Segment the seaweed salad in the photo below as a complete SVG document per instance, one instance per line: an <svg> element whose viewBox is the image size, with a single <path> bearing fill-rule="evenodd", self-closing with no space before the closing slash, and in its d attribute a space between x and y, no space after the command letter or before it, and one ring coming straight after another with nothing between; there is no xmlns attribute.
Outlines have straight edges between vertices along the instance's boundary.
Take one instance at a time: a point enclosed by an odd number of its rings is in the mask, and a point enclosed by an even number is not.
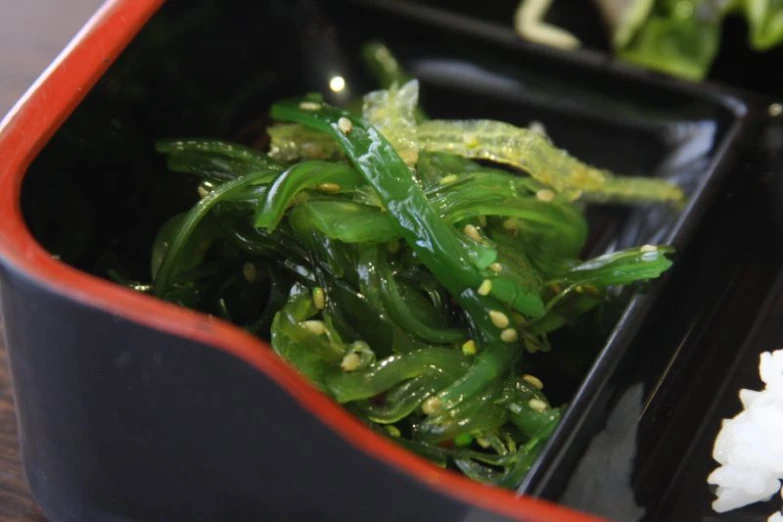
<svg viewBox="0 0 783 522"><path fill-rule="evenodd" d="M520 128L497 120L430 120L418 103L419 83L405 75L387 48L374 42L362 51L381 88L346 108L330 106L317 93L272 104L267 148L259 150L228 142L204 139L169 139L156 144L172 172L192 174L199 200L188 212L173 216L160 228L151 257L152 284L135 284L135 289L230 321L271 343L272 349L317 388L339 402L370 427L441 466L457 469L474 480L513 489L520 483L559 421L564 405L549 403L545 384L527 365L532 353L552 350L550 335L600 307L616 287L656 278L671 266L672 247L647 245L581 260L588 234L585 203L659 203L681 206L685 197L678 187L661 180L620 176L588 165L558 149L539 128Z"/></svg>

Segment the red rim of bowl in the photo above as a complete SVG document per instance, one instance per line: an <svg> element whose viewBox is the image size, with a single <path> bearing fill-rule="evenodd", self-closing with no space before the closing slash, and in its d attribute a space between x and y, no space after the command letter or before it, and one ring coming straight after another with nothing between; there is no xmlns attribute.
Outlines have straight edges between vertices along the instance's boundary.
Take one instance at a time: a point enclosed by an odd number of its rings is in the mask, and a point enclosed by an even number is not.
<svg viewBox="0 0 783 522"><path fill-rule="evenodd" d="M531 522L600 522L597 518L530 497L517 497L511 492L478 484L458 474L435 466L369 430L340 406L314 388L269 349L268 345L231 324L132 291L104 280L91 276L52 258L32 236L23 219L20 203L21 186L28 166L100 77L162 4L164 0L108 0L95 14L0 123L0 158L4 158L0 173L0 255L4 263L74 301L105 310L145 326L204 343L242 360L275 381L312 414L358 449L387 464L405 472L433 489L460 500L513 519Z"/></svg>

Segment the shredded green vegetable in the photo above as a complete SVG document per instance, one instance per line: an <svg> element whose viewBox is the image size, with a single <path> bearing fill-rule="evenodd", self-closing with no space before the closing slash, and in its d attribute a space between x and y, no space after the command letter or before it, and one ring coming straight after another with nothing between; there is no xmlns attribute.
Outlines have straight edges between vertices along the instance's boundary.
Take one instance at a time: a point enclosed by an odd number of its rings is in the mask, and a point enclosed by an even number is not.
<svg viewBox="0 0 783 522"><path fill-rule="evenodd" d="M589 228L577 195L600 201L681 203L684 197L678 187L656 180L620 177L588 166L565 154L542 136L501 122L427 121L417 105L418 83L394 84L404 75L377 45L367 52L383 61L379 76L393 82L391 88L366 95L363 116L325 104L317 96L280 101L272 106L271 149L265 153L222 141L174 140L157 144L172 171L194 174L201 199L188 213L175 216L161 228L153 249L153 295L227 319L270 341L273 350L316 386L374 428L439 465L451 467L476 480L512 489L518 485L558 423L564 406L550 404L537 377L526 374L526 353L551 349L547 335L599 306L606 298L608 288L656 278L671 266L672 247L647 245L584 261L580 259ZM510 166L519 173L475 162L476 158Z"/></svg>

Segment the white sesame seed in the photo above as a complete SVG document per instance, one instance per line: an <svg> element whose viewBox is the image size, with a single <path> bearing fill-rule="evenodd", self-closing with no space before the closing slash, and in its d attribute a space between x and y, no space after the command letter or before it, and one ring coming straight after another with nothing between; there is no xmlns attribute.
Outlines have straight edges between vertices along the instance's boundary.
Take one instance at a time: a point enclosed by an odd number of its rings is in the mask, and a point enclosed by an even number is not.
<svg viewBox="0 0 783 522"><path fill-rule="evenodd" d="M489 269L494 272L497 273L501 272L503 270L503 266L501 263L497 262L493 262L493 263L489 265Z"/></svg>
<svg viewBox="0 0 783 522"><path fill-rule="evenodd" d="M450 174L452 175L443 176L445 177L441 178L440 183L442 185L447 185L453 183L458 180L458 176L455 174Z"/></svg>
<svg viewBox="0 0 783 522"><path fill-rule="evenodd" d="M243 265L242 272L245 279L250 283L256 282L257 277L257 268L252 262L248 262Z"/></svg>
<svg viewBox="0 0 783 522"><path fill-rule="evenodd" d="M337 124L338 128L342 133L347 135L352 131L353 127L352 121L345 117L339 117Z"/></svg>
<svg viewBox="0 0 783 522"><path fill-rule="evenodd" d="M299 108L303 110L312 111L316 111L321 109L321 104L314 102L306 101L299 103Z"/></svg>
<svg viewBox="0 0 783 522"><path fill-rule="evenodd" d="M433 415L439 412L442 406L442 400L436 396L429 398L425 400L422 406L422 411L427 415Z"/></svg>
<svg viewBox="0 0 783 522"><path fill-rule="evenodd" d="M209 193L209 192L204 186L200 185L199 185L197 189L198 194L201 199L205 198Z"/></svg>
<svg viewBox="0 0 783 522"><path fill-rule="evenodd" d="M546 129L543 123L539 121L531 121L529 125L528 124L528 129L532 132L545 136L547 135Z"/></svg>
<svg viewBox="0 0 783 522"><path fill-rule="evenodd" d="M488 279L485 279L478 288L478 290L477 291L479 295L485 296L489 295L492 289L492 281Z"/></svg>
<svg viewBox="0 0 783 522"><path fill-rule="evenodd" d="M352 351L343 357L341 364L341 369L346 372L351 372L357 370L361 364L361 360L360 355Z"/></svg>
<svg viewBox="0 0 783 522"><path fill-rule="evenodd" d="M505 328L501 333L500 337L503 342L510 343L515 342L518 338L518 334L516 330L512 328Z"/></svg>
<svg viewBox="0 0 783 522"><path fill-rule="evenodd" d="M481 241L482 238L478 230L474 225L469 224L464 227L463 231L467 236L476 241Z"/></svg>
<svg viewBox="0 0 783 522"><path fill-rule="evenodd" d="M368 343L362 340L357 340L350 344L354 352L368 351L371 351L370 347Z"/></svg>
<svg viewBox="0 0 783 522"><path fill-rule="evenodd" d="M655 252L658 250L658 246L652 245L646 244L648 245L645 245L640 248L640 252L645 253Z"/></svg>
<svg viewBox="0 0 783 522"><path fill-rule="evenodd" d="M537 377L533 375L529 374L525 374L524 376L523 374L523 380L524 380L528 383L534 387L538 389L543 389L543 382Z"/></svg>
<svg viewBox="0 0 783 522"><path fill-rule="evenodd" d="M325 307L325 301L326 297L324 292L322 288L317 287L313 289L312 296L313 301L314 305L317 310L323 310Z"/></svg>
<svg viewBox="0 0 783 522"><path fill-rule="evenodd" d="M550 202L554 200L556 194L552 190L548 189L541 189L536 192L536 198L541 201L546 202Z"/></svg>
<svg viewBox="0 0 783 522"><path fill-rule="evenodd" d="M474 340L469 340L463 344L461 348L464 355L469 356L475 355L477 350L476 348L476 344Z"/></svg>
<svg viewBox="0 0 783 522"><path fill-rule="evenodd" d="M491 322L498 328L502 329L507 328L510 322L508 316L504 313L500 311L494 310L490 310L489 315Z"/></svg>
<svg viewBox="0 0 783 522"><path fill-rule="evenodd" d="M783 112L783 106L779 103L774 103L769 106L768 111L770 115L770 116L775 117L780 116ZM780 494L783 495L783 493Z"/></svg>
<svg viewBox="0 0 783 522"><path fill-rule="evenodd" d="M315 335L323 335L326 331L326 327L324 322L319 320L308 320L303 322L304 327L311 333Z"/></svg>
<svg viewBox="0 0 783 522"><path fill-rule="evenodd" d="M540 413L544 411L548 408L547 404L543 401L537 398L532 398L528 403L530 408Z"/></svg>
<svg viewBox="0 0 783 522"><path fill-rule="evenodd" d="M326 182L328 183L321 183L316 186L317 190L330 193L339 192L342 188L339 184Z"/></svg>

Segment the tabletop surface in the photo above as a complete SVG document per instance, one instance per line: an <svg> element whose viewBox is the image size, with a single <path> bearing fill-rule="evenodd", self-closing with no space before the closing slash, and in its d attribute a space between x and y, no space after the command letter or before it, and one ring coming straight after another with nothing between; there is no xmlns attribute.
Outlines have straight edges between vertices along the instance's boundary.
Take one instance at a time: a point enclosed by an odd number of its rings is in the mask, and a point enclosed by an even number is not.
<svg viewBox="0 0 783 522"><path fill-rule="evenodd" d="M6 113L27 88L56 56L100 4L102 0L30 0L23 2L16 0L0 0L0 95L0 117ZM0 522L46 522L46 518L42 515L32 499L22 473L7 357L0 337Z"/></svg>

